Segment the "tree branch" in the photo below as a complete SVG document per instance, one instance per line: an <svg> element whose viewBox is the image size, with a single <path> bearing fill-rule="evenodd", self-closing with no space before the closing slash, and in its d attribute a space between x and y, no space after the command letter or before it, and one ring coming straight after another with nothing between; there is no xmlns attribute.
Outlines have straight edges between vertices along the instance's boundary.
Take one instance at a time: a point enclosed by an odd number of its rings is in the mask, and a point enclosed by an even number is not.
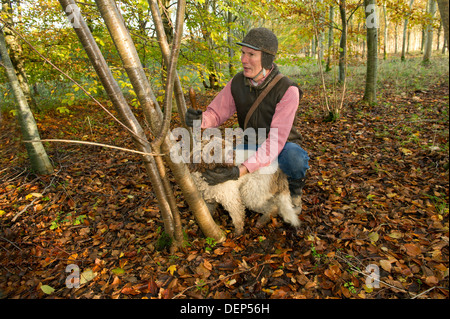
<svg viewBox="0 0 450 319"><path fill-rule="evenodd" d="M43 142L58 142L67 143L80 144L87 145L96 146L113 149L142 155L151 156L164 156L168 154L166 154L153 152L147 153L149 152L143 152L131 149L124 148L116 146L105 144L94 142L83 141L77 140L55 139L40 139L38 140L23 140L24 143Z"/></svg>
<svg viewBox="0 0 450 319"><path fill-rule="evenodd" d="M160 131L157 136L152 143L152 147L159 148L166 136L168 132L172 115L172 97L174 88L175 76L177 76L176 69L181 41L183 31L183 27L184 17L186 5L186 0L178 0L177 15L176 19L175 32L175 36L173 40L168 69L167 73L166 88L165 93L164 116L164 120Z"/></svg>

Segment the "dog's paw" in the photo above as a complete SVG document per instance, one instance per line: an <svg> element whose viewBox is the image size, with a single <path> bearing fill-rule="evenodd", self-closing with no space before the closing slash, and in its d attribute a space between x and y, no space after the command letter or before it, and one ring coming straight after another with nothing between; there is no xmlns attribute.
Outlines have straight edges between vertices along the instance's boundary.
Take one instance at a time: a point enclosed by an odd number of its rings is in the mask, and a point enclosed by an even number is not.
<svg viewBox="0 0 450 319"><path fill-rule="evenodd" d="M290 223L293 227L297 228L301 226L301 223L299 219L298 218L297 216L295 219L289 221L289 225Z"/></svg>

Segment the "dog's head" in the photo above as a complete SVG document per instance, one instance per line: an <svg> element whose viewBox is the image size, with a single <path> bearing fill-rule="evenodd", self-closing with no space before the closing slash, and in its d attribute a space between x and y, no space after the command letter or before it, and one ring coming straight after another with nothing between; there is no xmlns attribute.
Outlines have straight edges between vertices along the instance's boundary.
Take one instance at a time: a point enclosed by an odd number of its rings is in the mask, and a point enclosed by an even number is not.
<svg viewBox="0 0 450 319"><path fill-rule="evenodd" d="M235 156L235 152L233 148L233 143L217 136L213 136L209 139L202 139L200 142L196 141L190 154L190 159L189 168L191 172L197 171L202 172L220 167L230 167L236 165Z"/></svg>

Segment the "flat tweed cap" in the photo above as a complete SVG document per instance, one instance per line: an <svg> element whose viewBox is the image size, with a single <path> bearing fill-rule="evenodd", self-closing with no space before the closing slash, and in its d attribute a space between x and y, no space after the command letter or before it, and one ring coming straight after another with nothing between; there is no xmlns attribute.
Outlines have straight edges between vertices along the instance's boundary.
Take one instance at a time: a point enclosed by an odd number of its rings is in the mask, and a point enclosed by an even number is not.
<svg viewBox="0 0 450 319"><path fill-rule="evenodd" d="M268 29L264 28L255 28L250 30L244 38L242 42L236 43L239 45L244 46L260 51L267 53L274 56L276 55L278 48L278 40L276 36L273 32Z"/></svg>

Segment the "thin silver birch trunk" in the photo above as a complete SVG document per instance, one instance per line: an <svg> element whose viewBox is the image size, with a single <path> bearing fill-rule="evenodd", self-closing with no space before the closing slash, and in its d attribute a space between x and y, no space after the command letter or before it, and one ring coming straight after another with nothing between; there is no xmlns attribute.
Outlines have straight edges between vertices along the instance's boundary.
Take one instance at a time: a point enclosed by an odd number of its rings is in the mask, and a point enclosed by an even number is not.
<svg viewBox="0 0 450 319"><path fill-rule="evenodd" d="M4 35L0 25L0 54L2 57L3 64L6 70L6 73L16 100L17 117L19 122L24 141L40 140L40 137L34 117L28 104L25 96L22 90L12 63L8 54ZM32 170L39 174L47 175L53 173L53 167L49 159L42 142L26 142L25 145L29 159L30 159Z"/></svg>

